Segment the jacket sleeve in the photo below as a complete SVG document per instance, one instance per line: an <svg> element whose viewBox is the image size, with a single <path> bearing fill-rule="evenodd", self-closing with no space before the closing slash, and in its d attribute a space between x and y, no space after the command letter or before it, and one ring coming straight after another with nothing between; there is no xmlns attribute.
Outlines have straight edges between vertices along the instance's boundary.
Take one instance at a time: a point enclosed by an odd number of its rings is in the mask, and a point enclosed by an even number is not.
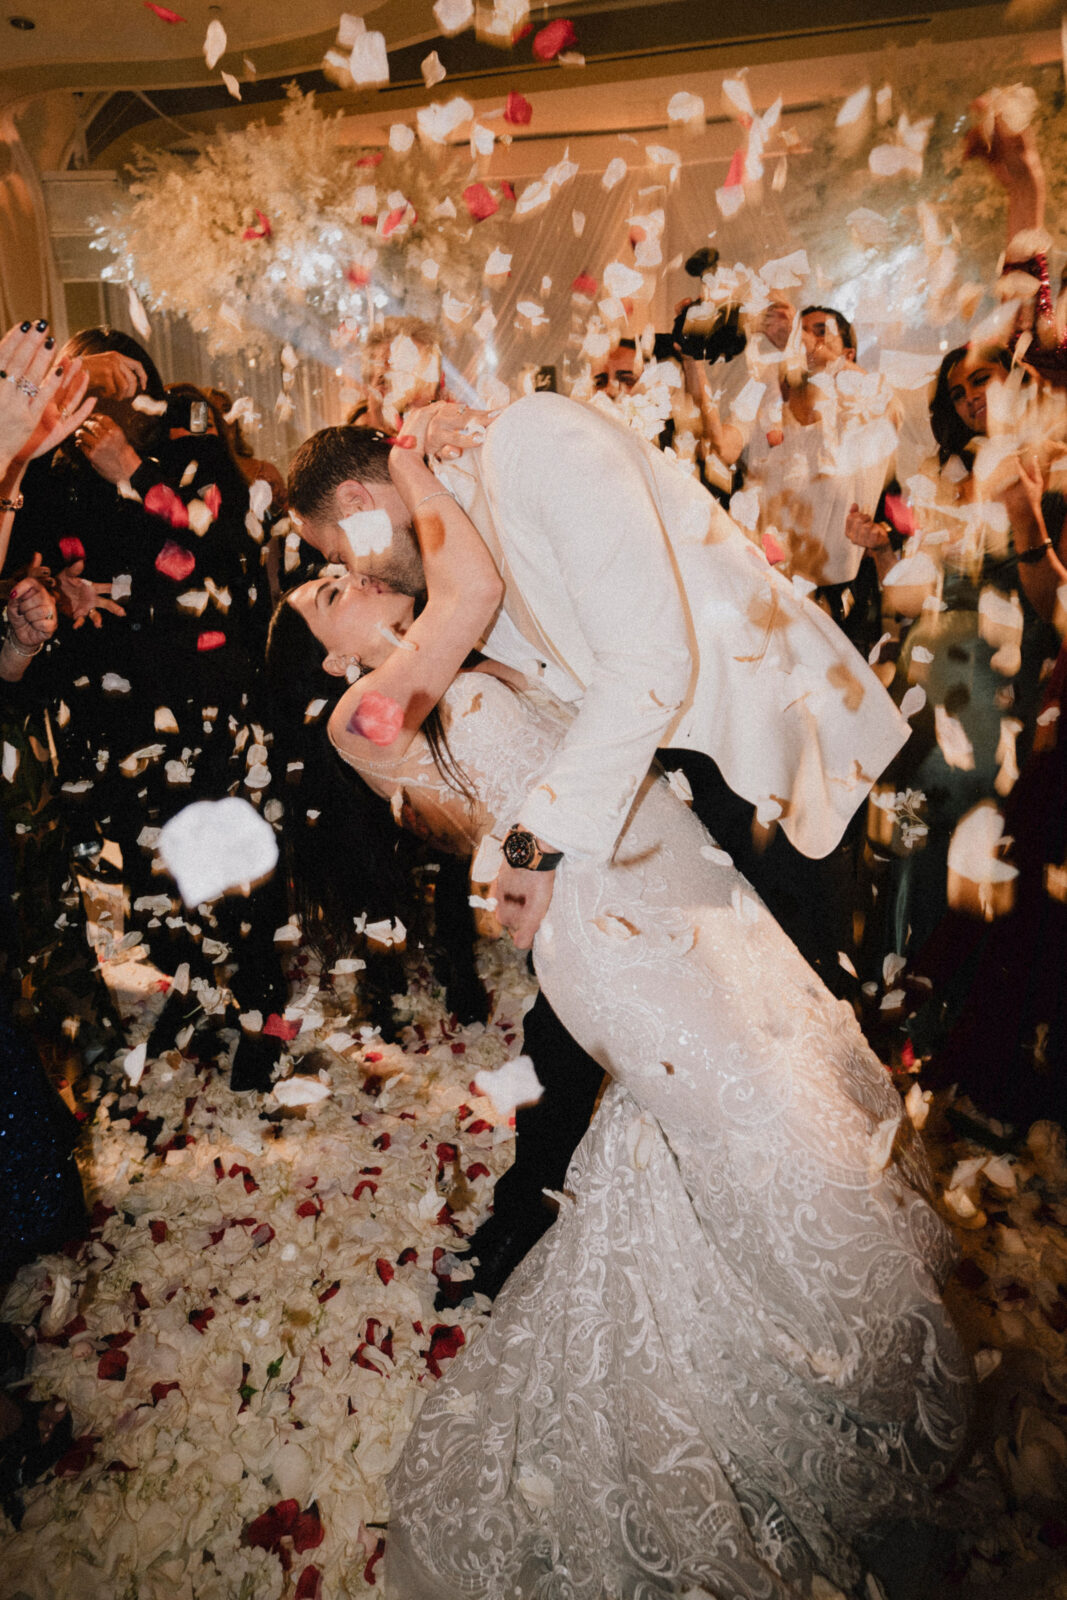
<svg viewBox="0 0 1067 1600"><path fill-rule="evenodd" d="M558 396L540 395L513 404L492 427L487 463L497 529L510 568L530 609L565 653L585 688L574 723L515 820L572 858L608 859L641 783L694 671L685 601L640 440L589 409Z"/></svg>

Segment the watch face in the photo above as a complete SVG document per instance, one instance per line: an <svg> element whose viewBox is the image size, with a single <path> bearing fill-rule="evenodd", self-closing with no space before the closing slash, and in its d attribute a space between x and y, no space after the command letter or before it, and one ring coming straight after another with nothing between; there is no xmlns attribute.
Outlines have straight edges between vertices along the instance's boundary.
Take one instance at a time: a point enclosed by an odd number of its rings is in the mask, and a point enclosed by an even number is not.
<svg viewBox="0 0 1067 1600"><path fill-rule="evenodd" d="M534 837L528 832L509 833L504 842L503 849L509 865L518 868L526 868L535 857L536 847Z"/></svg>

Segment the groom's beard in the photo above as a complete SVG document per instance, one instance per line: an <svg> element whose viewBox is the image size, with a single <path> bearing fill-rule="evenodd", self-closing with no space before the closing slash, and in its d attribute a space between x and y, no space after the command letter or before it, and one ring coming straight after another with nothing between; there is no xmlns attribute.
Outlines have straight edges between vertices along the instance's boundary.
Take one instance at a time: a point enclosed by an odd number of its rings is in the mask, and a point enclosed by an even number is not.
<svg viewBox="0 0 1067 1600"><path fill-rule="evenodd" d="M359 571L386 584L395 591L419 599L425 599L426 585L423 564L412 522L408 520L405 524L394 528L393 541L389 549L381 553L363 558L359 563Z"/></svg>

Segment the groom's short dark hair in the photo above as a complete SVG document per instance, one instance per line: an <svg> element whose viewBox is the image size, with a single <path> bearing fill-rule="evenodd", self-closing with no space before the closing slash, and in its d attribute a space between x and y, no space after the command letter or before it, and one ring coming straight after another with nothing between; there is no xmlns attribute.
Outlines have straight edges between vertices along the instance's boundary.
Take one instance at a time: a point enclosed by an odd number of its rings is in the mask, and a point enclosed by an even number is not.
<svg viewBox="0 0 1067 1600"><path fill-rule="evenodd" d="M288 500L290 508L300 516L315 518L324 511L341 483L351 480L358 482L383 482L389 479L388 458L391 445L387 436L375 430L345 425L320 429L302 444L292 462L288 477Z"/></svg>

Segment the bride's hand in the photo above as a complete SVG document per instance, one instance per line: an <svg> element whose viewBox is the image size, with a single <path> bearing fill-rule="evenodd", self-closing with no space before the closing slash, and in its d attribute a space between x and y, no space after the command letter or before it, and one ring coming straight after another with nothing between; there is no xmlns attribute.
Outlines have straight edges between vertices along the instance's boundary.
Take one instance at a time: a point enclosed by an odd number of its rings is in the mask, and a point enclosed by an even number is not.
<svg viewBox="0 0 1067 1600"><path fill-rule="evenodd" d="M466 450L483 442L485 428L491 419L490 413L478 410L450 401L442 401L408 411L403 417L399 433L400 439L413 439L412 447L426 457L441 460L455 459Z"/></svg>

